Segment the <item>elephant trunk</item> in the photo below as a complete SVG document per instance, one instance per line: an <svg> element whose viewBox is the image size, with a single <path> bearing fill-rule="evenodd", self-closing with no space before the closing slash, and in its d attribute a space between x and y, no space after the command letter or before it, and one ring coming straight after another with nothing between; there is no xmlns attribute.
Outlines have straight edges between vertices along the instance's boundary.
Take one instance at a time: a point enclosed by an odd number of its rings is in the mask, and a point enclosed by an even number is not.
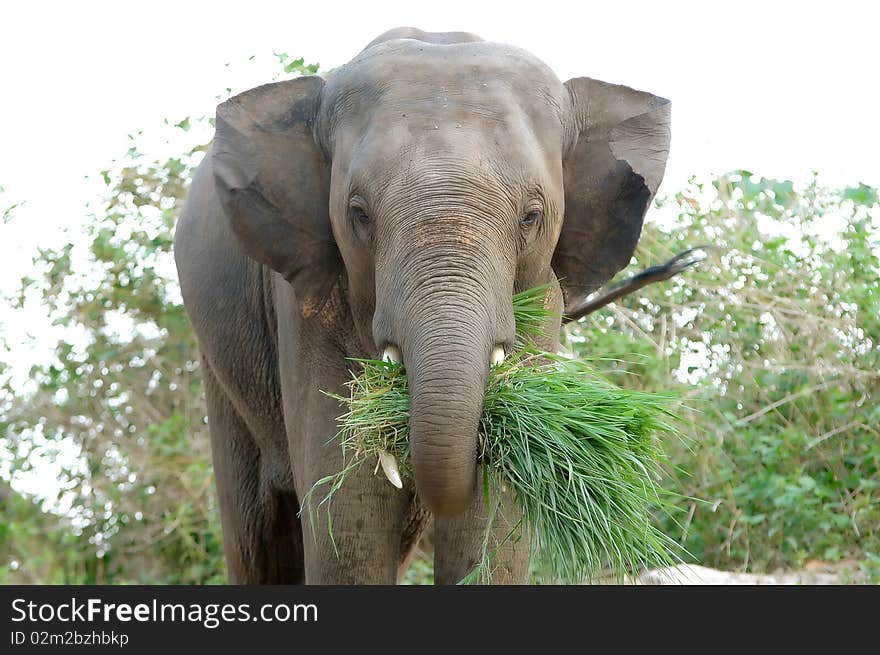
<svg viewBox="0 0 880 655"><path fill-rule="evenodd" d="M411 258L395 274L388 287L398 291L397 302L382 302L377 324L383 336L382 342L400 345L407 374L411 400L410 423L411 461L418 494L427 507L436 514L446 516L460 514L468 507L476 490L476 481L479 427L491 357L498 357L498 345L509 346L514 338L511 301L512 276L497 270L498 256L492 257L485 240L481 246L470 251L459 243L452 250L436 243Z"/></svg>
<svg viewBox="0 0 880 655"><path fill-rule="evenodd" d="M407 339L404 352L411 398L410 427L411 460L418 493L430 510L439 515L453 515L463 512L471 501L476 485L476 467L479 423L482 410L490 355L493 345L486 318L476 308L437 294L425 300L428 323L417 327L412 339Z"/></svg>

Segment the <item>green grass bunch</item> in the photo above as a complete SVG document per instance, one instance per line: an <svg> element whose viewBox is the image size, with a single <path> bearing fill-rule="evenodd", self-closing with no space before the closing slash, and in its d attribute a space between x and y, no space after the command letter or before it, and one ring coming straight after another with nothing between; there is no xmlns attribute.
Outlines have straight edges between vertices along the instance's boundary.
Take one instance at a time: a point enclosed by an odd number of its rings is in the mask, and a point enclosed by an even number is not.
<svg viewBox="0 0 880 655"><path fill-rule="evenodd" d="M672 501L658 486L665 460L661 436L676 433L669 397L623 389L602 378L588 361L540 351L532 345L534 337L541 332L550 312L543 306L548 288L540 287L516 295L513 300L519 344L516 352L490 371L480 425L479 463L483 468L484 496L490 519L481 563L463 582L488 582L491 578L493 552L489 546L489 533L496 508L490 491L504 486L515 491L522 514L521 524L506 537L517 540L526 528L531 536L536 573L543 580L561 583L581 583L603 573L620 578L643 569L678 562L679 546L654 525L654 512L672 510ZM406 372L402 365L375 360L359 360L362 369L348 384L348 396L334 396L348 408L340 418L339 438L346 463L341 472L318 481L304 503L312 512L311 497L320 486L330 486L319 506L327 503L360 465L378 466L380 452L395 457L402 477L412 477L408 434L409 400Z"/></svg>

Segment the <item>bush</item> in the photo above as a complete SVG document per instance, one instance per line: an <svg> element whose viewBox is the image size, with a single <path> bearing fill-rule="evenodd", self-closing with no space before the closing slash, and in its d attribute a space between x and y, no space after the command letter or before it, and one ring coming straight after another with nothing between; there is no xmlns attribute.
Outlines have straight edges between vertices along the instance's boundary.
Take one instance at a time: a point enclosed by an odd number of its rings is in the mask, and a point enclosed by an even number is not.
<svg viewBox="0 0 880 655"><path fill-rule="evenodd" d="M675 212L671 229L648 225L632 267L638 269L700 242L716 246L712 259L666 284L653 286L585 319L572 334L575 350L621 358L611 366L624 384L655 390L679 387L690 406L700 410L692 414L693 451L679 449L672 458L684 473L675 473L672 485L686 494L708 502L690 502L683 542L702 565L757 571L803 565L806 559L875 561L880 549L880 456L878 386L880 379L880 322L878 193L865 185L839 190L822 189L815 180L800 192L789 182L760 178L743 170L717 179L709 186L693 182L663 208Z"/></svg>

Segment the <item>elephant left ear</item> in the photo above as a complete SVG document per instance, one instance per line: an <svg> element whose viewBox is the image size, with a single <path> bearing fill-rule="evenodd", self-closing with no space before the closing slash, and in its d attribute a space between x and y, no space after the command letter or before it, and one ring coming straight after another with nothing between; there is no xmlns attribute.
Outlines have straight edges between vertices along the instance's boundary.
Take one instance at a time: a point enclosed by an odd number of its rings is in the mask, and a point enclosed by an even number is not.
<svg viewBox="0 0 880 655"><path fill-rule="evenodd" d="M323 305L342 269L341 258L334 240L329 215L330 167L313 133L324 82L320 77L311 76L261 86L229 99L217 107L215 137L211 156L215 186L220 203L243 252L250 257L278 272L292 285L304 317L314 316Z"/></svg>
<svg viewBox="0 0 880 655"><path fill-rule="evenodd" d="M552 265L562 287L567 309L604 284L628 264L639 238L645 214L663 178L670 145L670 101L651 94L587 78L574 78L565 83L570 97L569 119L573 129L563 164L565 201L564 222L554 254Z"/></svg>

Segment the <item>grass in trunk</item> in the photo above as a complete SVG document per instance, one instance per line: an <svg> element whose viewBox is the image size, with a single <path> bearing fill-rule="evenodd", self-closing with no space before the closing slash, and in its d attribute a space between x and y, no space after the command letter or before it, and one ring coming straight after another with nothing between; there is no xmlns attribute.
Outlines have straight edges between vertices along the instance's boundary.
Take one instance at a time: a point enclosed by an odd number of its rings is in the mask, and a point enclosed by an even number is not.
<svg viewBox="0 0 880 655"><path fill-rule="evenodd" d="M480 425L480 455L489 520L481 563L462 582L490 582L494 552L490 545L491 523L497 509L490 492L504 485L514 490L522 513L522 524L505 538L518 539L526 526L531 536L537 574L541 580L563 583L579 583L608 572L619 579L642 569L679 562L680 547L654 525L653 512L672 510L672 499L657 486L665 459L660 437L676 433L669 397L622 389L603 379L589 362L540 351L530 345L550 314L544 306L547 287L539 287L514 296L513 303L519 341L517 352L490 371ZM336 437L342 443L345 465L341 472L318 481L303 502L313 519L312 495L322 486L330 487L317 507L326 506L352 473L361 465L377 466L380 453L393 454L404 478L412 476L408 435L409 399L405 369L401 365L374 360L358 360L363 370L348 383L348 396L334 396L348 408L339 420L341 427Z"/></svg>

